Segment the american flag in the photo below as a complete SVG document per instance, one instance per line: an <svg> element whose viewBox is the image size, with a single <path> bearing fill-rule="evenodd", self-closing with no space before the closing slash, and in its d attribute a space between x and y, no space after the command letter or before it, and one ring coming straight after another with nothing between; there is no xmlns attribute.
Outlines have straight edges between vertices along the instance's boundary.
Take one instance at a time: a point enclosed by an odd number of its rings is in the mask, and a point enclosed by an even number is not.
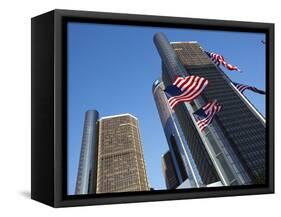
<svg viewBox="0 0 281 217"><path fill-rule="evenodd" d="M208 80L202 77L196 76L188 76L186 77L177 77L171 86L169 86L164 90L167 94L169 99L168 100L169 106L173 109L178 103L183 102L190 102L200 95L206 87L208 84Z"/></svg>
<svg viewBox="0 0 281 217"><path fill-rule="evenodd" d="M218 104L216 100L213 101L208 103L203 106L195 112L193 114L199 128L202 133L206 127L212 122L214 115L222 109L222 105Z"/></svg>
<svg viewBox="0 0 281 217"><path fill-rule="evenodd" d="M233 70L240 71L240 69L238 69L238 67L232 65L226 62L223 56L219 54L205 51L205 52L213 62L219 66L221 64L225 67L230 70Z"/></svg>
<svg viewBox="0 0 281 217"><path fill-rule="evenodd" d="M262 90L257 89L256 87L250 86L243 84L236 83L232 82L235 87L239 90L239 92L243 93L246 89L247 91L247 89L260 94L266 94L266 92Z"/></svg>

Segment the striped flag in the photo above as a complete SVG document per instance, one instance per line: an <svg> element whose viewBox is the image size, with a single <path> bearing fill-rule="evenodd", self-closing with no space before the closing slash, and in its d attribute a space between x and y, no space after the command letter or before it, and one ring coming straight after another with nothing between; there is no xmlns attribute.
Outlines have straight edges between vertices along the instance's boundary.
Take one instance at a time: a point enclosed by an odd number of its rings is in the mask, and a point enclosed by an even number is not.
<svg viewBox="0 0 281 217"><path fill-rule="evenodd" d="M235 87L239 90L239 92L243 93L246 89L247 91L247 89L260 94L266 94L266 92L262 90L257 89L256 87L250 86L243 84L236 83L232 82Z"/></svg>
<svg viewBox="0 0 281 217"><path fill-rule="evenodd" d="M225 68L226 68L230 70L233 70L240 71L240 69L238 69L238 67L232 65L226 62L223 56L215 53L205 51L205 52L214 63L217 64L218 67L221 63Z"/></svg>
<svg viewBox="0 0 281 217"><path fill-rule="evenodd" d="M203 106L195 112L193 114L199 128L202 133L206 127L212 122L214 115L222 109L222 105L218 104L216 100L213 101L208 103Z"/></svg>
<svg viewBox="0 0 281 217"><path fill-rule="evenodd" d="M171 86L169 86L164 90L166 93L168 97L168 102L171 108L173 109L178 103L183 102L190 102L200 95L206 87L208 84L208 80L202 77L196 76L188 76L186 77L177 77Z"/></svg>
<svg viewBox="0 0 281 217"><path fill-rule="evenodd" d="M224 57L221 55L214 53L205 51L205 52L211 60L217 64L219 66L222 61L224 61Z"/></svg>

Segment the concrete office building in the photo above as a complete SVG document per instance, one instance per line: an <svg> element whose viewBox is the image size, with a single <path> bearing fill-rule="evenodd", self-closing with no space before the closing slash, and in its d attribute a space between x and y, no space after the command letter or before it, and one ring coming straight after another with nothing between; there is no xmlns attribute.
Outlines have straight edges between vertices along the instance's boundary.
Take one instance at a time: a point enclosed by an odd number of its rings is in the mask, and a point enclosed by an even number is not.
<svg viewBox="0 0 281 217"><path fill-rule="evenodd" d="M100 118L99 121L98 158L97 183L97 193L129 192L132 191L149 191L150 189L148 183L143 154L138 123L137 118L129 114L124 114L120 115L110 116Z"/></svg>

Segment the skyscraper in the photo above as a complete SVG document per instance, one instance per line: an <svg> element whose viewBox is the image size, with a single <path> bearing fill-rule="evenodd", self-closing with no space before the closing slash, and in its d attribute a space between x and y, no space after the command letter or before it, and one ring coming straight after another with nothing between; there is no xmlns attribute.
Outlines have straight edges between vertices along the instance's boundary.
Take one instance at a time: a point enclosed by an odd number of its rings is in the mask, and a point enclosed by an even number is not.
<svg viewBox="0 0 281 217"><path fill-rule="evenodd" d="M149 191L150 189L148 183L143 155L138 122L137 118L129 114L124 114L120 115L110 116L100 118L99 123L98 161L97 180L97 193L127 192L130 191Z"/></svg>
<svg viewBox="0 0 281 217"><path fill-rule="evenodd" d="M99 115L96 110L88 110L85 114L84 126L83 133L81 149L80 156L79 165L76 184L75 194L88 194L95 193L96 189L96 182L97 160L97 123Z"/></svg>
<svg viewBox="0 0 281 217"><path fill-rule="evenodd" d="M203 93L195 100L191 103L181 103L175 107L174 112L183 133L183 139L185 139L199 173L205 186L215 181L220 180L225 185L233 185L265 183L265 120L244 96L232 85L231 81L220 68L211 61L197 42L178 42L170 43L163 34L159 33L154 36L155 44L162 60L162 80L165 87L171 85L177 75L184 77L190 75L197 75L208 79L209 85ZM203 133L200 132L193 117L193 113L203 105L209 101L216 99L223 105L222 111L217 114L212 124L207 127ZM162 111L158 109L161 118ZM164 131L165 128L162 121Z"/></svg>
<svg viewBox="0 0 281 217"><path fill-rule="evenodd" d="M175 165L174 165L170 151L167 151L162 157L162 168L165 180L167 190L168 189L176 189L179 185L179 181L177 176L176 173Z"/></svg>
<svg viewBox="0 0 281 217"><path fill-rule="evenodd" d="M170 108L168 103L167 98L163 90L165 87L163 83L158 80L154 82L152 90L154 98L158 111L167 141L169 148L172 160L174 165L177 178L180 184L187 179L189 179L192 187L201 187L204 183L199 173L198 168L195 163L195 162L183 133L182 129L179 124L178 119L175 114ZM205 169L209 171L210 175L209 178L208 183L217 182L218 178L215 172L212 175L212 167L205 163Z"/></svg>

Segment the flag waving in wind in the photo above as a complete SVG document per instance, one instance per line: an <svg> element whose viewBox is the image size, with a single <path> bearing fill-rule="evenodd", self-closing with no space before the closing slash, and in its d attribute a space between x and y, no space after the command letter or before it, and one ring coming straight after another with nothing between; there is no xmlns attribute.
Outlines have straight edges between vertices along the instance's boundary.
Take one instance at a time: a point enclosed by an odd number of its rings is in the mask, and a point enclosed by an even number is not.
<svg viewBox="0 0 281 217"><path fill-rule="evenodd" d="M214 115L222 109L222 105L218 104L216 100L213 101L208 103L203 106L195 112L193 114L199 128L201 132L212 122Z"/></svg>
<svg viewBox="0 0 281 217"><path fill-rule="evenodd" d="M256 87L250 86L243 84L236 83L232 82L235 87L239 90L239 92L243 93L246 89L247 91L247 89L260 94L265 94L266 92L262 90L257 89Z"/></svg>
<svg viewBox="0 0 281 217"><path fill-rule="evenodd" d="M240 69L238 69L238 67L232 65L226 62L223 56L219 54L214 53L205 51L205 52L213 62L219 66L221 64L226 68L230 70L233 70L240 71Z"/></svg>
<svg viewBox="0 0 281 217"><path fill-rule="evenodd" d="M189 76L185 77L177 77L171 86L169 86L164 90L168 96L168 102L171 108L173 109L178 103L183 102L190 102L200 95L206 87L208 84L208 80L202 77L196 76Z"/></svg>

